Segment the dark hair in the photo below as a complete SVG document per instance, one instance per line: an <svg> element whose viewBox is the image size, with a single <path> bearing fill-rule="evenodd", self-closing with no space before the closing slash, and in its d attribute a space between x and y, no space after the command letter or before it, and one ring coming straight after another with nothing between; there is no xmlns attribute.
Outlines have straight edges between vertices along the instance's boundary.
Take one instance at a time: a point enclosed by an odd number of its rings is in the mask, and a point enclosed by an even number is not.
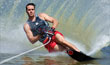
<svg viewBox="0 0 110 65"><path fill-rule="evenodd" d="M26 5L26 9L27 11L27 6L31 5L34 6L34 10L36 5L33 3L29 3Z"/></svg>

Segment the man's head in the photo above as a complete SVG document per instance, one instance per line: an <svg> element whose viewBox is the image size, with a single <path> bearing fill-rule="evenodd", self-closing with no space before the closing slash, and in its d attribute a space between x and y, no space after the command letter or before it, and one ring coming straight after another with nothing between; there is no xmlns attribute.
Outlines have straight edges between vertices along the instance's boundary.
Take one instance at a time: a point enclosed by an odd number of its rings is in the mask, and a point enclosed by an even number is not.
<svg viewBox="0 0 110 65"><path fill-rule="evenodd" d="M31 17L35 16L35 4L33 3L28 3L26 6L26 11L29 17Z"/></svg>

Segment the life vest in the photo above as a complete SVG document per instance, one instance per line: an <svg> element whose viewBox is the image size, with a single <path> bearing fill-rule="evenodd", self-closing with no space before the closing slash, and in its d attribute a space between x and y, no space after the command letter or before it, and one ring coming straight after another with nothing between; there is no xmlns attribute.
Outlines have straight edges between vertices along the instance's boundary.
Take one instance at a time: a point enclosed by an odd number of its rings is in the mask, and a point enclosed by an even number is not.
<svg viewBox="0 0 110 65"><path fill-rule="evenodd" d="M41 19L37 16L35 21L33 22L30 20L27 21L27 22L29 25L33 34L33 36L37 36L40 32L39 30L41 29L45 29L46 31L50 29L50 27L47 21L45 21ZM41 42L43 42L46 38L48 35L47 34L43 36L38 40Z"/></svg>

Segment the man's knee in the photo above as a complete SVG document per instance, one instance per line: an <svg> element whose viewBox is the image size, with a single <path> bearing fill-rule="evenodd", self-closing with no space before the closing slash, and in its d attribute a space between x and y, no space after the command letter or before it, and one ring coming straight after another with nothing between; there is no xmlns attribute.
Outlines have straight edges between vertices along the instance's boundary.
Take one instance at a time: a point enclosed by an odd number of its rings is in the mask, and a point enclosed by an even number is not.
<svg viewBox="0 0 110 65"><path fill-rule="evenodd" d="M60 39L62 38L58 39L58 43L62 44L66 43L66 40L64 39Z"/></svg>
<svg viewBox="0 0 110 65"><path fill-rule="evenodd" d="M57 42L61 43L65 43L65 41L64 37L59 34L56 34L56 38Z"/></svg>

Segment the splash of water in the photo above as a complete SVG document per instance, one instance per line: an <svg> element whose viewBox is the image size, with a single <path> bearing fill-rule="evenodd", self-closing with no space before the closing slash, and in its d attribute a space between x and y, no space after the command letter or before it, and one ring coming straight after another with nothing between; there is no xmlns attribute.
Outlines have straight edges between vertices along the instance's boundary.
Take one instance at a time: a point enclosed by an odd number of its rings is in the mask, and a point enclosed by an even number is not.
<svg viewBox="0 0 110 65"><path fill-rule="evenodd" d="M9 1L1 0L0 3L1 10L0 11L0 32L0 48L1 50L0 51L10 53L19 53L23 51L21 50L26 50L34 47L34 46L30 44L26 37L22 28L27 18L25 11L25 5L29 2L35 2L36 6L36 12L38 13L43 12L47 13L53 17L55 17L59 22L60 23L58 28L56 29L59 30L65 35L68 39L66 39L75 45L80 49L85 52L89 54L91 54L96 52L106 45L110 38L110 22L109 24L110 18L110 12L109 14L110 8L109 9L110 3L110 1L108 0L82 0L84 1L76 0L62 0L58 1L54 0L38 0L34 1L34 0L29 1L25 0L21 1L22 0L13 0ZM12 48L8 46L10 46L15 46ZM3 48L5 48L5 51L4 50ZM15 48L17 49L12 49ZM83 44L83 48L82 46ZM103 46L100 46L101 45Z"/></svg>

